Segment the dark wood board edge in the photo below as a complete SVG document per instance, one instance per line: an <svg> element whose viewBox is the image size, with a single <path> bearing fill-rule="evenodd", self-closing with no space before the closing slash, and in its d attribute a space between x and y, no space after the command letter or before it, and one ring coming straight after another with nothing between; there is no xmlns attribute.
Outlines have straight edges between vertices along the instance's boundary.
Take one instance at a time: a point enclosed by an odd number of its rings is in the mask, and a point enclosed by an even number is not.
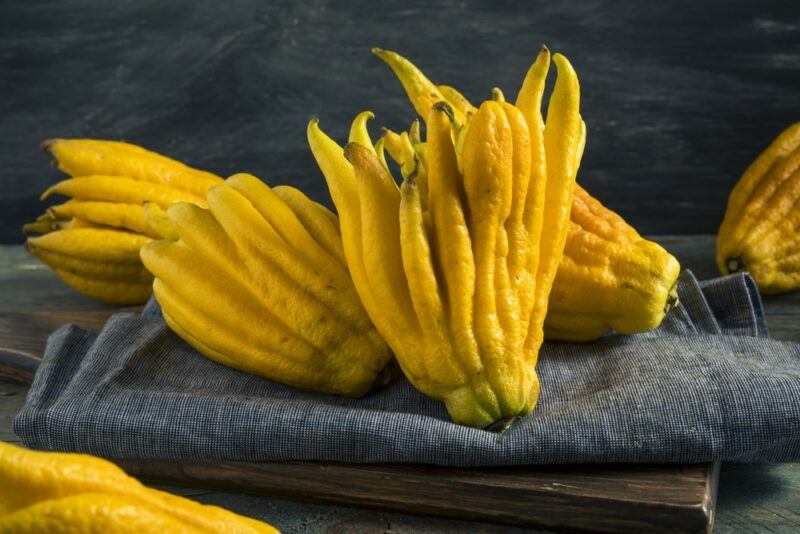
<svg viewBox="0 0 800 534"><path fill-rule="evenodd" d="M439 468L408 465L372 465L317 462L276 462L266 463L141 460L114 460L127 472L146 481L241 492L288 499L349 505L415 514L465 519L517 526L542 528L561 531L610 532L711 532L716 479L712 476L713 466L697 464L697 498L683 503L670 502L666 499L617 498L555 483L548 487L536 483L526 484L522 476L505 484L481 478L484 470ZM605 467L592 466L586 476L607 479L609 484L637 484L635 468L624 466L629 478L621 480L616 465ZM559 481L558 468L534 468L516 470L519 474L527 470L533 479L549 478ZM675 476L667 467L661 466L665 480Z"/></svg>

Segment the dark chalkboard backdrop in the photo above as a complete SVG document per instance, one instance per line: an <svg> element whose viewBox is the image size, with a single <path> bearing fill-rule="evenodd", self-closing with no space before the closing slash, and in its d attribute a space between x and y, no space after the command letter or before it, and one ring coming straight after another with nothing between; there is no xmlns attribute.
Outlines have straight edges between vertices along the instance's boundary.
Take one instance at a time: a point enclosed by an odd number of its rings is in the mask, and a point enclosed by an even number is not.
<svg viewBox="0 0 800 534"><path fill-rule="evenodd" d="M378 115L372 126L405 127L414 113L387 67L369 53L372 46L394 49L414 60L435 81L455 85L474 101L486 98L494 84L513 97L541 42L569 56L580 76L583 90L582 111L589 129L587 150L579 180L599 198L645 233L715 233L729 190L750 160L785 126L800 119L800 5L799 1L629 2L576 1L542 2L403 1L382 3L373 1L147 0L3 0L0 9L0 242L21 242L20 225L43 210L37 194L60 176L37 147L44 138L84 136L128 140L223 175L239 171L251 172L272 184L288 182L327 202L322 178L307 150L304 129L310 116L319 115L323 129L343 138L354 114L368 108Z"/></svg>

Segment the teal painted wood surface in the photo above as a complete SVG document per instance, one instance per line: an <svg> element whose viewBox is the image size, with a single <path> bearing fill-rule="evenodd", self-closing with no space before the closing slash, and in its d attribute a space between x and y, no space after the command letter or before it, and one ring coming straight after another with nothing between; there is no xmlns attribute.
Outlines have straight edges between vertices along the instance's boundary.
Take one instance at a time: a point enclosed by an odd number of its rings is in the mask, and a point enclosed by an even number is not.
<svg viewBox="0 0 800 534"><path fill-rule="evenodd" d="M518 533L535 531L477 523L382 512L340 506L304 503L229 493L182 488L164 487L169 490L204 503L219 505L239 513L270 522L285 532L380 533L473 533ZM800 463L772 465L741 465L725 464L721 470L715 532L796 532L800 530ZM39 310L95 310L102 305L76 294L60 282L56 276L19 246L0 246L0 313ZM684 266L690 268L701 278L715 277L713 236L659 236L655 238L675 254ZM768 322L772 336L781 339L800 341L800 292L765 299ZM23 404L26 387L0 380L0 440L17 442L11 428L11 419Z"/></svg>

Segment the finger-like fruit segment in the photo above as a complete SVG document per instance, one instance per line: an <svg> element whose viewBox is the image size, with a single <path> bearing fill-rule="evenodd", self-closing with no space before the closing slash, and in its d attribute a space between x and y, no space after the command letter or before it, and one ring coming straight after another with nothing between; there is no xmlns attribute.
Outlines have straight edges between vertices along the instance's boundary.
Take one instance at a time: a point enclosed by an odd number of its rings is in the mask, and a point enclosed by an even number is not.
<svg viewBox="0 0 800 534"><path fill-rule="evenodd" d="M398 134L388 129L384 129L384 134L383 139L392 159L400 166L401 175L403 179L407 179L413 174L416 185L419 189L420 193L420 198L424 209L427 209L428 203L428 182L427 169L424 159L424 147L421 153L418 149L422 143L418 143L414 145L411 138L412 134L405 132ZM419 124L417 120L414 124ZM413 135L419 135L419 131L417 133Z"/></svg>
<svg viewBox="0 0 800 534"><path fill-rule="evenodd" d="M384 128L383 133L383 138L385 142L385 146L391 157L400 167L403 178L407 178L411 173L415 171L415 152L414 147L407 132L396 133L388 129Z"/></svg>
<svg viewBox="0 0 800 534"><path fill-rule="evenodd" d="M361 209L359 198L358 186L352 164L345 158L343 149L320 129L317 120L313 119L308 125L307 134L310 149L326 180L330 194L339 214L341 235L349 272L356 288L359 288L359 297L382 335L395 337L390 333L394 330L397 317L391 318L391 313L372 313L381 306L367 281L367 275L363 256ZM411 318L401 319L410 324ZM383 308L388 312L393 310Z"/></svg>
<svg viewBox="0 0 800 534"><path fill-rule="evenodd" d="M349 137L349 142L357 143L375 152L367 127L367 121L375 117L371 111L364 111L356 117L351 126Z"/></svg>
<svg viewBox="0 0 800 534"><path fill-rule="evenodd" d="M68 285L80 293L109 304L128 305L136 305L145 303L148 299L152 290L150 282L142 283L127 280L123 281L109 280L99 278L83 276L72 272L57 268L53 268L57 275Z"/></svg>
<svg viewBox="0 0 800 534"><path fill-rule="evenodd" d="M29 251L54 270L63 271L89 279L112 281L120 283L129 282L134 284L139 283L149 285L152 281L152 276L141 264L108 262L87 260L79 257L66 255L39 248L32 244L28 244Z"/></svg>
<svg viewBox="0 0 800 534"><path fill-rule="evenodd" d="M447 107L437 104L432 110L428 119L428 141L430 145L430 216L434 243L435 263L441 269L443 290L448 304L446 308L456 350L464 356L463 364L470 374L477 374L482 366L474 332L473 299L475 288L475 266L466 208L461 201L463 185L456 161L455 148L450 137L451 125Z"/></svg>
<svg viewBox="0 0 800 534"><path fill-rule="evenodd" d="M48 208L48 213L55 219L70 219L75 218L85 220L100 225L126 229L153 237L158 237L147 224L145 220L143 207L139 204L98 201L89 201L71 200L65 203Z"/></svg>
<svg viewBox="0 0 800 534"><path fill-rule="evenodd" d="M152 276L144 270L139 259L139 249L150 241L150 237L121 230L87 227L74 227L50 232L37 237L29 237L27 243L28 250L53 269L62 280L78 292L107 303L129 305L140 304L146 301L151 292Z"/></svg>
<svg viewBox="0 0 800 534"><path fill-rule="evenodd" d="M92 261L134 264L138 264L138 254L139 248L150 241L148 237L133 233L108 229L84 228L71 228L28 239L28 243L36 248L68 256L72 256Z"/></svg>
<svg viewBox="0 0 800 534"><path fill-rule="evenodd" d="M531 322L533 334L528 336L527 343L537 347L541 344L542 325L546 314L549 293L562 257L569 230L570 215L579 160L578 154L581 147L582 122L579 111L580 91L577 75L568 60L560 54L554 54L553 59L558 71L555 87L550 99L544 131L544 142L547 178L544 196L543 219L546 223L542 229L539 253L540 258L536 275L536 288L533 318Z"/></svg>
<svg viewBox="0 0 800 534"><path fill-rule="evenodd" d="M61 169L74 177L56 184L43 193L42 199L56 193L73 198L69 202L49 208L46 214L23 228L23 232L47 234L28 241L29 250L55 270L60 277L78 291L107 302L131 304L143 302L149 294L152 277L144 269L138 256L138 249L152 237L177 238L163 210L177 202L189 202L204 206L207 189L222 183L222 179L210 173L191 168L181 163L134 145L118 142L87 139L54 139L42 144L56 159ZM75 233L74 230L94 230L87 233Z"/></svg>
<svg viewBox="0 0 800 534"><path fill-rule="evenodd" d="M374 145L374 150L379 160L384 167L388 170L388 165L385 154L385 140L382 136Z"/></svg>
<svg viewBox="0 0 800 534"><path fill-rule="evenodd" d="M33 451L0 442L0 532L152 532L147 525L168 527L181 526L188 532L213 532L272 533L277 531L267 524L241 516L215 506L203 505L190 500L144 486L109 461L83 454L59 453Z"/></svg>
<svg viewBox="0 0 800 534"><path fill-rule="evenodd" d="M159 513L145 506L129 500L124 497L101 494L84 493L40 502L0 518L0 534L72 534L78 532L107 532L137 534L159 534L164 532L183 533L200 533L201 531L175 519L168 515Z"/></svg>
<svg viewBox="0 0 800 534"><path fill-rule="evenodd" d="M178 238L178 229L170 220L165 210L154 203L148 202L142 207L142 213L148 230L147 234L157 238L177 240Z"/></svg>
<svg viewBox="0 0 800 534"><path fill-rule="evenodd" d="M435 85L415 66L405 58L394 52L373 47L372 52L390 66L402 84L417 112L421 117L426 118L433 104L447 100ZM460 123L465 122L466 117L459 108L454 108L453 113Z"/></svg>
<svg viewBox="0 0 800 534"><path fill-rule="evenodd" d="M299 190L290 186L277 186L272 189L291 210L315 240L326 252L339 261L341 265L346 266L339 228L338 218L329 210L320 204L311 201Z"/></svg>
<svg viewBox="0 0 800 534"><path fill-rule="evenodd" d="M38 234L44 234L57 229L56 222L46 217L45 219L39 220L23 225L22 230L25 235Z"/></svg>
<svg viewBox="0 0 800 534"><path fill-rule="evenodd" d="M421 143L421 128L419 119L415 119L412 123L409 129L408 134L409 140L413 146Z"/></svg>
<svg viewBox="0 0 800 534"><path fill-rule="evenodd" d="M443 100L428 107L429 144L425 147L429 187L426 205L414 172L405 171L399 199L384 166L369 149L352 144L343 151L353 168L331 165L331 155L339 154L330 138L323 139L329 149L321 151L319 138L311 143L341 216L347 263L356 274L353 281L375 325L393 349L399 364L415 388L445 403L450 416L458 423L485 428L531 412L538 398L539 385L535 370L545 306L536 307L537 289L546 299L553 277L538 274L537 257L555 255L556 266L563 249L562 229L567 229L576 162L561 161L577 151L580 140L580 118L577 107L577 83L562 83L558 86L550 142L556 166L551 176L540 163L533 171L534 153L527 120L519 109L503 101L484 102L470 121L468 129L460 127L452 109ZM420 159L409 138L386 131L384 138L391 154L408 163L409 146L415 155L415 171ZM531 237L549 211L554 229L546 243ZM544 135L540 135L539 157L546 158ZM360 231L347 234L347 225L357 223ZM550 190L552 207L546 208L545 190ZM355 185L343 196L342 189L355 178ZM571 69L562 66L560 75L569 77ZM460 170L456 148L463 150ZM403 272L390 271L399 261ZM371 213L380 210L381 219ZM382 273L372 271L384 265Z"/></svg>
<svg viewBox="0 0 800 534"><path fill-rule="evenodd" d="M400 194L392 177L372 154L360 145L351 143L345 148L344 153L349 162L354 166L358 189L360 212L362 253L361 258L365 271L365 282L373 289L371 293L378 302L394 302L393 308L380 315L394 328L400 330L420 328L414 316L413 307L402 265L402 253L397 237L400 231L398 212L400 204Z"/></svg>
<svg viewBox="0 0 800 534"><path fill-rule="evenodd" d="M189 204L175 204L166 212L178 239L155 241L142 249L141 258L155 276L154 291L173 330L211 360L300 388L358 397L369 391L392 354L376 332L360 302L344 264L333 214L290 187L274 191L251 175L237 175L208 192L208 210Z"/></svg>
<svg viewBox="0 0 800 534"><path fill-rule="evenodd" d="M575 197L564 255L549 300L545 334L549 339L590 340L618 328L620 333L634 333L656 327L669 309L677 303L675 283L679 267L675 259L659 246L643 239L617 215L606 208L581 189L576 189L581 197ZM542 231L541 219L538 215L544 208L547 167L544 139L544 122L541 109L551 58L550 51L544 46L527 73L515 103L526 120L530 137L531 173L525 205L523 226L531 242L538 242ZM529 276L538 271L539 255L536 249L530 251L527 270L519 270L519 255L513 251L520 246L510 246L509 257L512 285L516 282L518 299L534 298L525 288L532 287ZM409 159L402 135L385 129L386 146L391 148L390 153L398 163ZM786 155L788 146L795 140L800 144L800 125L787 130L776 143L782 148L769 150L771 163L780 154ZM439 85L440 91L452 105L471 117L477 110L453 89ZM456 146L456 159L461 170L463 145L471 120L462 127L453 127L452 136ZM578 117L580 124L577 143L573 141L575 166L579 165L586 139L586 124ZM607 239L597 239L593 216L599 225L610 224L620 235L609 235ZM428 126L428 144L433 144L433 123L437 114L423 116ZM592 290L571 290L571 288L593 288L608 296L600 299ZM752 166L755 170L768 167L763 161ZM605 265L604 269L588 267L591 262ZM509 225L509 236L520 234L510 229L519 225ZM414 146L418 154L426 145ZM432 190L439 180L431 180ZM431 214L436 217L436 210L431 205ZM625 277L631 277L631 283L627 285ZM425 166L429 167L437 163L432 161ZM432 200L439 193L431 193ZM445 277L451 269L444 269ZM626 290L614 290L625 286Z"/></svg>
<svg viewBox="0 0 800 534"><path fill-rule="evenodd" d="M491 92L492 98L493 101L498 102L505 102L505 98L504 94L500 88L496 87L494 87Z"/></svg>
<svg viewBox="0 0 800 534"><path fill-rule="evenodd" d="M782 293L800 288L800 241L797 230L800 226L800 213L797 209L797 203L800 196L800 123L796 123L784 130L747 169L731 193L726 213L717 237L717 264L720 271L724 274L747 270L764 294Z"/></svg>
<svg viewBox="0 0 800 534"><path fill-rule="evenodd" d="M458 110L468 119L470 116L475 114L477 110L458 90L450 86L444 85L439 85L437 87L448 103L452 108Z"/></svg>
<svg viewBox="0 0 800 534"><path fill-rule="evenodd" d="M142 205L146 202L153 202L165 209L175 202L191 202L202 206L206 204L202 197L175 188L154 183L143 182L135 179L121 176L99 175L76 177L64 180L48 188L42 195L42 200L53 194L59 194L81 200L92 201L102 201L137 204Z"/></svg>
<svg viewBox="0 0 800 534"><path fill-rule="evenodd" d="M43 142L43 147L54 156L60 169L73 177L99 175L127 176L137 180L156 183L182 190L203 198L207 190L222 183L222 179L214 174L191 168L177 161L134 145L118 142L87 139L54 139Z"/></svg>

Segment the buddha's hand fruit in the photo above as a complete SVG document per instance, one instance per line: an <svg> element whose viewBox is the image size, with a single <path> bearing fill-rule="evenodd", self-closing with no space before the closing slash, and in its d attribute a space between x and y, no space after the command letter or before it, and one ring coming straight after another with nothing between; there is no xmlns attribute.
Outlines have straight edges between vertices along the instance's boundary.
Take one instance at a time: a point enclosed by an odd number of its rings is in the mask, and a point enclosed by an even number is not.
<svg viewBox="0 0 800 534"><path fill-rule="evenodd" d="M152 278L139 260L139 249L152 239L143 235L107 228L73 226L34 237L29 237L26 246L31 253L56 272L61 279L74 289L88 296L109 303L127 305L146 301L151 292Z"/></svg>
<svg viewBox="0 0 800 534"><path fill-rule="evenodd" d="M571 222L564 252L550 296L544 331L546 339L580 341L596 339L611 330L625 335L650 330L658 326L668 311L677 304L677 280L680 270L677 260L659 245L643 238L619 216L578 187L571 212ZM432 100L445 99L455 111L457 124L453 131L459 165L464 138L476 110L463 95L451 87L434 84L408 60L393 52L375 49L374 53L388 63L400 80L415 108L423 119L427 118ZM386 130L384 134L386 149L403 170L410 167L416 154L425 164L425 143L413 144L405 131L399 134ZM524 111L540 107L538 86L545 81L534 72L542 65L534 63L518 96L517 106ZM495 100L505 100L502 92L495 88L492 95ZM578 155L579 160L583 150L582 143Z"/></svg>
<svg viewBox="0 0 800 534"><path fill-rule="evenodd" d="M546 339L581 341L596 339L611 330L621 334L630 334L652 330L658 326L667 312L677 304L677 280L681 270L678 261L658 244L643 238L617 214L606 208L579 186L576 186L569 233L564 252L550 295L548 311L545 322L545 335Z"/></svg>
<svg viewBox="0 0 800 534"><path fill-rule="evenodd" d="M162 211L156 208L146 211L154 228L160 228L166 239L153 241L141 249L141 257L148 270L156 277L153 287L165 319L174 332L207 357L219 363L303 389L358 397L369 391L392 356L389 349L370 322L348 275L336 216L292 187L270 188L255 177L239 173L207 193L208 210L187 202L171 205L164 220Z"/></svg>
<svg viewBox="0 0 800 534"><path fill-rule="evenodd" d="M33 223L25 225L24 232L44 235L27 239L28 250L50 267L72 288L93 298L115 304L139 304L145 302L151 293L152 278L139 261L138 248L159 234L145 222L143 204L150 202L164 208L176 202L191 202L205 207L205 193L209 188L222 183L222 179L210 173L191 168L179 162L131 144L87 139L56 139L47 141L43 145L54 157L59 168L72 176L55 184L44 192L43 199L55 194L70 197L67 202L51 207Z"/></svg>
<svg viewBox="0 0 800 534"><path fill-rule="evenodd" d="M210 188L221 183L222 179L215 174L193 168L175 160L129 143L89 139L52 139L44 142L42 146L55 158L58 168L72 177L95 176L120 176L143 182L149 182L193 194L201 200Z"/></svg>
<svg viewBox="0 0 800 534"><path fill-rule="evenodd" d="M457 423L477 427L498 427L516 417L530 413L538 399L539 385L535 369L549 293L567 236L581 132L578 79L566 58L557 54L558 78L551 99L546 127L536 104L521 109L507 103L487 101L474 114L464 134L452 106L442 100L433 103L427 118L428 136L426 151L427 199L423 195L418 176L422 158L416 156L413 168L403 167L404 182L399 190L364 131L354 135L344 150L320 130L315 119L308 126L310 148L324 174L340 216L345 256L358 293L374 324L392 348L403 371L417 389L444 402L451 417ZM546 50L537 59L529 100L540 104L550 58ZM454 140L463 144L460 166Z"/></svg>
<svg viewBox="0 0 800 534"><path fill-rule="evenodd" d="M800 198L800 123L795 123L780 134L756 159L746 170L730 194L724 219L718 233L716 246L717 250L716 259L721 274L748 271L764 294L782 293L800 288L800 210L797 203Z"/></svg>
<svg viewBox="0 0 800 534"><path fill-rule="evenodd" d="M219 507L199 504L190 500L146 487L110 462L96 457L81 454L36 452L0 442L0 534L25 534L95 532L155 533L170 532L201 533L274 533L278 531L267 524L232 513Z"/></svg>

